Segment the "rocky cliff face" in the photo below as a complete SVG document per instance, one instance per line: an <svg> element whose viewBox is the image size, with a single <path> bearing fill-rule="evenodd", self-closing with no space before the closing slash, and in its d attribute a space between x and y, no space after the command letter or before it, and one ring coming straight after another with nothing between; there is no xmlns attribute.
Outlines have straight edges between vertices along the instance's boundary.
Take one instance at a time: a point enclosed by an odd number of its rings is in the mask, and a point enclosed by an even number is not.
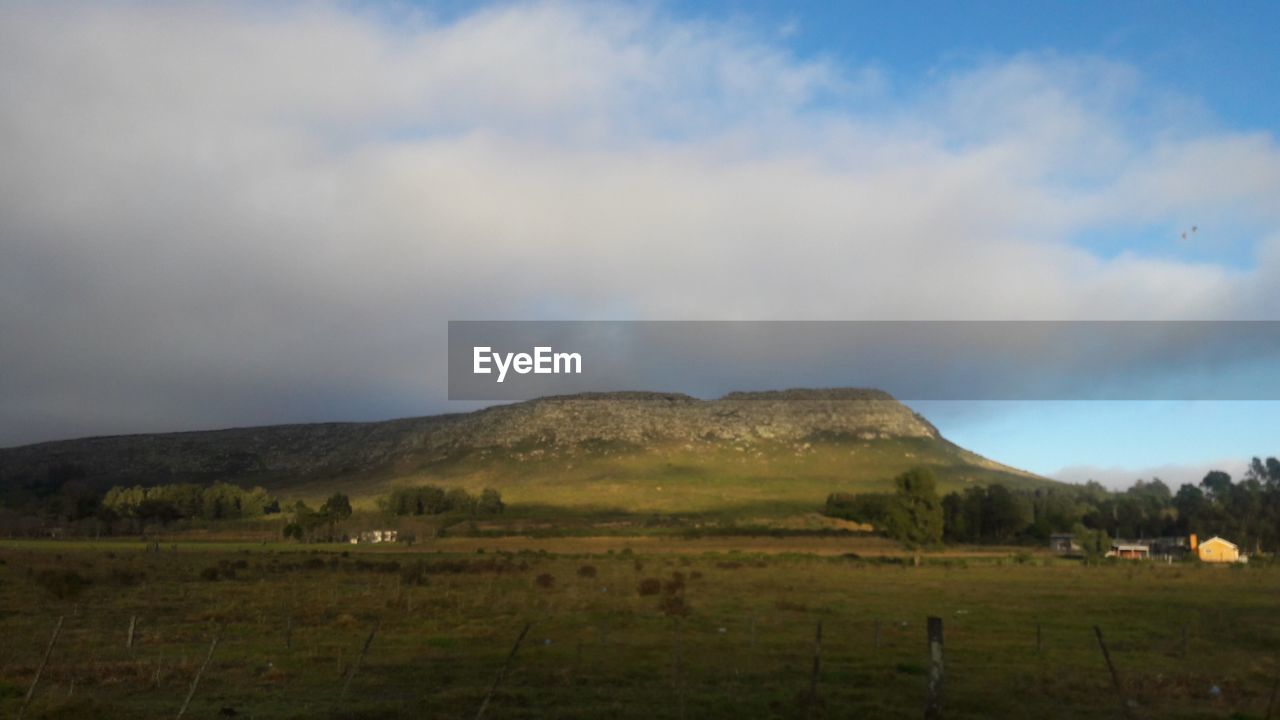
<svg viewBox="0 0 1280 720"><path fill-rule="evenodd" d="M936 428L885 393L868 390L795 390L759 393L734 393L716 400L704 401L680 394L616 393L557 397L493 408L466 416L432 434L431 445L510 446L534 440L561 446L600 441L640 445L663 442L699 442L730 441L741 443L769 440L788 441L814 439L885 439L895 437L939 437Z"/></svg>
<svg viewBox="0 0 1280 720"><path fill-rule="evenodd" d="M678 394L642 393L611 393L553 397L461 414L365 423L334 423L95 438L54 442L0 450L0 482L38 483L76 479L101 484L284 478L302 480L372 471L400 464L436 460L478 449L535 446L575 447L602 444L644 447L661 444L786 442L816 440L871 440L895 438L940 438L936 428L883 391L842 389L736 393L709 402Z"/></svg>

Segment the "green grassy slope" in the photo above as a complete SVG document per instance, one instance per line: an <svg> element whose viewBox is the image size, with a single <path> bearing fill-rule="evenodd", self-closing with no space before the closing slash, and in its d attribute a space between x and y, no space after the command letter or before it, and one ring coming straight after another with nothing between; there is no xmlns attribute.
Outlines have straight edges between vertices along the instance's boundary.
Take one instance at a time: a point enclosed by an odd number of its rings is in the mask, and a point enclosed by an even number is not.
<svg viewBox="0 0 1280 720"><path fill-rule="evenodd" d="M346 492L365 504L399 484L431 484L462 487L477 492L486 487L497 488L515 509L535 507L562 511L724 515L732 517L775 517L818 510L831 491L872 492L891 490L894 476L914 466L928 466L938 476L942 493L973 484L1001 483L1011 487L1050 486L1054 482L993 463L945 441L921 438L881 440L759 444L748 446L718 443L671 445L646 448L602 447L566 451L535 447L509 450L484 450L371 475L345 476L291 488L287 491L317 498L334 491Z"/></svg>

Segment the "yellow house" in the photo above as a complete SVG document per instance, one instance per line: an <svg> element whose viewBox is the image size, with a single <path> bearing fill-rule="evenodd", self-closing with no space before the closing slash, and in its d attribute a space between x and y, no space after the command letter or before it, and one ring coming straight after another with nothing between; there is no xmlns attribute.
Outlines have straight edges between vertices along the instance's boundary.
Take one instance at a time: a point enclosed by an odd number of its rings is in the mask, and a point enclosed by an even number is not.
<svg viewBox="0 0 1280 720"><path fill-rule="evenodd" d="M1199 559L1205 562L1240 562L1240 555L1238 546L1220 537L1216 536L1199 543L1197 550Z"/></svg>

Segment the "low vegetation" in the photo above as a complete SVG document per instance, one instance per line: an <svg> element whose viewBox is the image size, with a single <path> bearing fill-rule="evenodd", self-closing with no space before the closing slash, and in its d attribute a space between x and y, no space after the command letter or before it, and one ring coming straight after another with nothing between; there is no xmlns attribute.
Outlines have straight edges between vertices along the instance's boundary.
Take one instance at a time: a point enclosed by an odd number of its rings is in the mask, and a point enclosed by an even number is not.
<svg viewBox="0 0 1280 720"><path fill-rule="evenodd" d="M603 550L595 540L509 540L512 552L438 552L440 547L251 545L65 541L0 542L0 717L15 717L42 661L56 622L64 620L25 717L96 719L174 717L218 637L185 718L473 718L488 695L487 717L738 718L920 717L927 677L925 617L942 617L946 635L945 705L948 718L1115 718L1123 703L1139 718L1262 718L1279 668L1273 650L1280 645L1280 627L1272 619L1280 569L1263 563L1229 569L1196 564L1112 563L1092 567L1035 553L926 554L919 567L901 555L879 555L883 540L838 541L842 554L707 553L697 541L663 541L667 551ZM1116 693L1092 626L1102 627L1123 687ZM531 625L493 695L489 692L525 623ZM822 622L821 662L814 683L813 637Z"/></svg>
<svg viewBox="0 0 1280 720"><path fill-rule="evenodd" d="M1079 540L1099 534L1098 545L1108 538L1149 538L1197 534L1203 538L1221 534L1250 552L1275 552L1280 549L1280 461L1273 457L1265 461L1254 457L1244 478L1236 483L1226 472L1210 471L1198 485L1184 484L1174 493L1158 478L1148 482L1140 480L1124 491L1110 491L1093 482L1079 486L1064 485L1031 489L1006 487L999 482L948 493L939 500L927 468L898 476L896 493L835 493L829 496L824 510L827 515L872 524L889 537L910 543L974 543L997 544L1022 543L1043 544L1053 532L1074 532Z"/></svg>
<svg viewBox="0 0 1280 720"><path fill-rule="evenodd" d="M505 507L499 492L491 488L484 488L478 496L473 496L464 489L457 487L447 489L433 485L414 485L395 488L388 496L379 499L379 508L398 516L415 515L436 515L453 512L474 515L492 515L501 514Z"/></svg>

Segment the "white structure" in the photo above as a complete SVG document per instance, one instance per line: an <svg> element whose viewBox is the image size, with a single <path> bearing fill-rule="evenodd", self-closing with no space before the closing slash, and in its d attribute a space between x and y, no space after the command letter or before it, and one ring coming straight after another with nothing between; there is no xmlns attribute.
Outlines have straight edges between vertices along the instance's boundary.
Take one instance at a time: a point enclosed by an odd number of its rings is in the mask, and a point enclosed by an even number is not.
<svg viewBox="0 0 1280 720"><path fill-rule="evenodd" d="M398 532L395 530L372 530L362 532L357 536L351 537L350 544L365 543L387 543L397 541Z"/></svg>

